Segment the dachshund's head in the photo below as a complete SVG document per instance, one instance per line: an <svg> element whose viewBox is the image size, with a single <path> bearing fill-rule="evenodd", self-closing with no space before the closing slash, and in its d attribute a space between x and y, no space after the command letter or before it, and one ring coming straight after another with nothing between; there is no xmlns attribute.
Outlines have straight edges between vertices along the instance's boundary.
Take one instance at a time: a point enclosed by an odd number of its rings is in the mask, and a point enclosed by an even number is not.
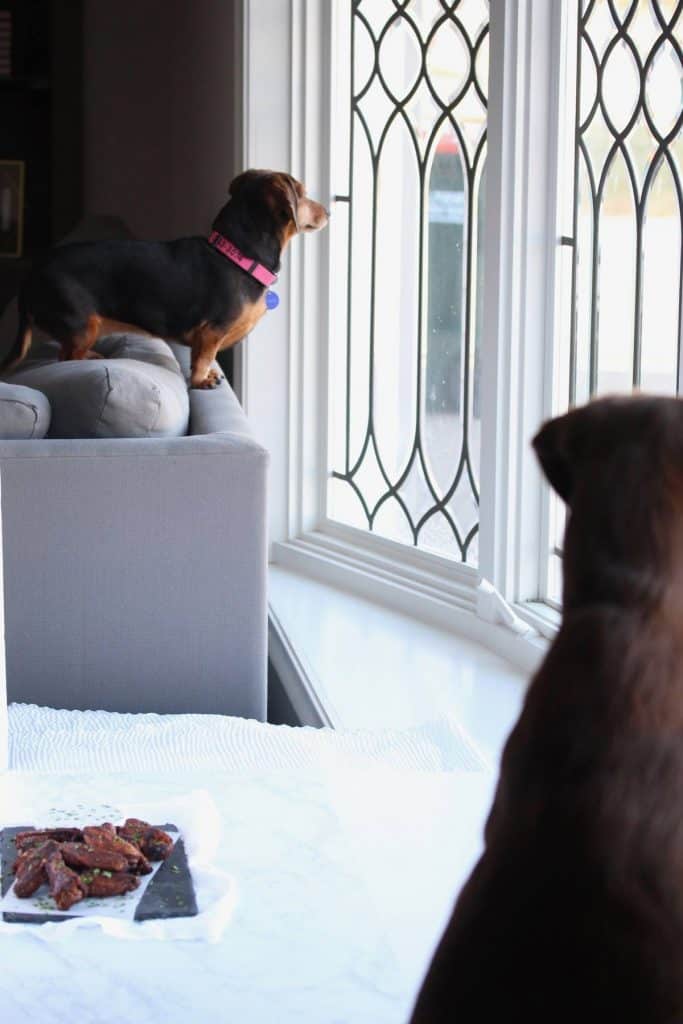
<svg viewBox="0 0 683 1024"><path fill-rule="evenodd" d="M632 603L648 599L656 600L670 584L683 585L683 399L640 396L601 398L544 424L532 443L548 481L568 505L569 515L564 545L564 606L592 601Z"/></svg>
<svg viewBox="0 0 683 1024"><path fill-rule="evenodd" d="M330 215L323 205L308 197L304 186L290 175L284 172L250 169L238 175L230 185L230 206L240 206L245 217L249 219L259 231L272 231L277 237L281 247L285 246L296 233L317 231L326 226ZM220 230L217 217L216 228Z"/></svg>

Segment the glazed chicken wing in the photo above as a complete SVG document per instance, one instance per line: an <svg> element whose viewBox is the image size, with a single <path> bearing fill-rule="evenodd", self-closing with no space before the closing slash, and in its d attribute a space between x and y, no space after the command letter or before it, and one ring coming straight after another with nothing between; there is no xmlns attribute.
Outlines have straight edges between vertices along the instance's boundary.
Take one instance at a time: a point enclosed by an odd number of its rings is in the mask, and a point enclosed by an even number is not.
<svg viewBox="0 0 683 1024"><path fill-rule="evenodd" d="M33 847L29 847L20 854L14 865L14 870L16 878L14 889L16 895L21 898L27 898L34 894L43 883L47 881L46 862L51 855L59 850L58 844L51 839Z"/></svg>
<svg viewBox="0 0 683 1024"><path fill-rule="evenodd" d="M173 839L161 829L157 828L142 820L128 817L123 826L117 828L118 835L128 841L137 845L148 859L153 861L164 860L169 856L173 848Z"/></svg>
<svg viewBox="0 0 683 1024"><path fill-rule="evenodd" d="M16 834L14 841L16 848L20 852L40 844L48 840L52 840L56 842L71 842L82 841L83 837L82 830L75 828L56 828L54 829L30 830Z"/></svg>
<svg viewBox="0 0 683 1024"><path fill-rule="evenodd" d="M81 882L86 886L86 895L96 897L106 897L120 895L133 890L139 886L139 877L125 872L94 871L86 872L80 876Z"/></svg>
<svg viewBox="0 0 683 1024"><path fill-rule="evenodd" d="M117 835L112 825L106 823L101 826L86 827L83 831L86 844L90 848L109 851L120 854L126 859L129 869L138 874L149 874L152 870L151 865L140 849L136 846Z"/></svg>
<svg viewBox="0 0 683 1024"><path fill-rule="evenodd" d="M45 862L45 869L48 877L50 894L60 910L67 910L77 902L83 899L86 889L77 873L65 865L61 852L57 849L48 856Z"/></svg>
<svg viewBox="0 0 683 1024"><path fill-rule="evenodd" d="M125 871L128 866L128 860L123 854L104 846L100 847L92 846L87 843L62 843L60 847L62 855L66 864L74 868L97 868L112 871Z"/></svg>

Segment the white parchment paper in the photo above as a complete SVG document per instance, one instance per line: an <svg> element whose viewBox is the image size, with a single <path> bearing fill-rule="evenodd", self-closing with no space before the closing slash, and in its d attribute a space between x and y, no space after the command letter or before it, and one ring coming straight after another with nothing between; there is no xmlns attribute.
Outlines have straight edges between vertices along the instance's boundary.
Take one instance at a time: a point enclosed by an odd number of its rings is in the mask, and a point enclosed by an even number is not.
<svg viewBox="0 0 683 1024"><path fill-rule="evenodd" d="M63 913L57 910L43 888L30 899L18 899L11 888L0 903L0 910L22 913L31 912L57 914L70 920L40 924L0 922L0 934L27 928L38 938L48 942L64 941L76 929L94 927L118 938L171 940L180 939L218 941L231 918L236 902L236 885L232 876L213 864L221 839L221 819L213 800L205 790L198 790L162 802L148 803L129 789L119 808L109 804L71 804L47 809L22 808L21 824L28 823L37 828L93 824L109 821L120 823L128 817L135 817L158 824L174 822L183 838L198 905L198 914L193 917L135 922L134 916L137 905L160 865L155 863L152 875L141 876L139 889L122 897L85 900ZM3 827L12 825L12 821L1 821Z"/></svg>

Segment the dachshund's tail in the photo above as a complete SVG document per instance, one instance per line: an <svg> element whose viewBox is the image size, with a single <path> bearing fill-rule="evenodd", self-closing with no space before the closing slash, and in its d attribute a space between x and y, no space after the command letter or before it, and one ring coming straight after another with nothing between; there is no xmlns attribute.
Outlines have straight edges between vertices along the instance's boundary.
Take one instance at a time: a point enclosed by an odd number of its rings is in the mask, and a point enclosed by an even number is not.
<svg viewBox="0 0 683 1024"><path fill-rule="evenodd" d="M0 372L9 372L25 359L32 343L33 319L27 311L20 293L18 301L18 310L19 316L16 336L13 344L0 363Z"/></svg>

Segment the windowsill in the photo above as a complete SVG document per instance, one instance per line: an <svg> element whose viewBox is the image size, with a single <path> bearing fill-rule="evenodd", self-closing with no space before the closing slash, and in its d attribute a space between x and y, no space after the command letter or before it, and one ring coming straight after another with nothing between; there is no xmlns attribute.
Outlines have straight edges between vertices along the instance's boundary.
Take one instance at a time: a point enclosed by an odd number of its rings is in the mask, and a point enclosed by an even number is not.
<svg viewBox="0 0 683 1024"><path fill-rule="evenodd" d="M561 615L560 611L543 602L528 602L524 604L515 606L515 612L521 619L530 625L543 637L549 640L553 639L559 629L561 622Z"/></svg>
<svg viewBox="0 0 683 1024"><path fill-rule="evenodd" d="M270 656L290 701L305 724L325 724L340 728L410 728L446 715L455 716L459 725L492 763L496 762L506 737L519 712L529 675L473 640L424 623L383 605L277 565L269 566Z"/></svg>

